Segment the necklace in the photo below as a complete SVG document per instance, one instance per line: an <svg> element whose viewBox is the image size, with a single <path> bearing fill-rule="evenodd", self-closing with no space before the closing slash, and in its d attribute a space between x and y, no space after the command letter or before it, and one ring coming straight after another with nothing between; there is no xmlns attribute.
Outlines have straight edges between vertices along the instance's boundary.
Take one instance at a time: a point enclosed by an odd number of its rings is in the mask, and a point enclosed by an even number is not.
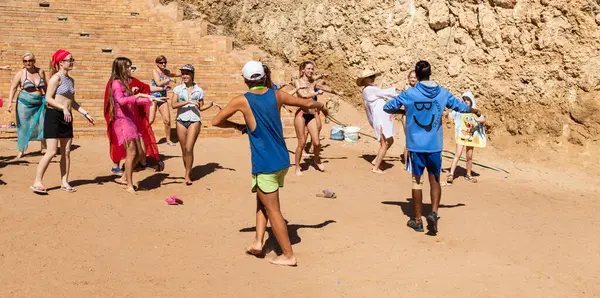
<svg viewBox="0 0 600 298"><path fill-rule="evenodd" d="M265 86L257 86L250 88L251 91L260 90L266 88Z"/></svg>

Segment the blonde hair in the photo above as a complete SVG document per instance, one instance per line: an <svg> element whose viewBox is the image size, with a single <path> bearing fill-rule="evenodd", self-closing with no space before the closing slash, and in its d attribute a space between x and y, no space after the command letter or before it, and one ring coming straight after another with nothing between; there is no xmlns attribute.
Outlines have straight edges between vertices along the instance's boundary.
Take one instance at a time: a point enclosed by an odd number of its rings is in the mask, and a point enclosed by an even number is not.
<svg viewBox="0 0 600 298"><path fill-rule="evenodd" d="M32 60L35 60L35 57L33 53L31 52L26 52L24 53L22 58L25 59L26 57L30 57L34 59Z"/></svg>

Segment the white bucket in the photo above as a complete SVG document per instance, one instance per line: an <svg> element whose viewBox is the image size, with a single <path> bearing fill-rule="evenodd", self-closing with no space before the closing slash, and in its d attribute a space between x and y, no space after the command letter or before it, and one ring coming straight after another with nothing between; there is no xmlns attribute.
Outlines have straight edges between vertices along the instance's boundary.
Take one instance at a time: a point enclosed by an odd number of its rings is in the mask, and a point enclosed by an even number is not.
<svg viewBox="0 0 600 298"><path fill-rule="evenodd" d="M347 143L348 142L354 143L358 141L359 135L360 127L350 126L348 126L344 128L344 139Z"/></svg>

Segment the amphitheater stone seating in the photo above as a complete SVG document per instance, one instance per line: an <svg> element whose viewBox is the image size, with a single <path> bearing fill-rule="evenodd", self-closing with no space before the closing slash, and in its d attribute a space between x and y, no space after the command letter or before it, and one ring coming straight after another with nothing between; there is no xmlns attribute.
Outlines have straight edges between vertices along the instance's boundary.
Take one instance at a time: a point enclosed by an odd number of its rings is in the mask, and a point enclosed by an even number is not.
<svg viewBox="0 0 600 298"><path fill-rule="evenodd" d="M116 57L123 56L130 58L137 67L136 77L149 84L155 56L164 55L168 58L169 68L173 70L183 64L190 63L196 67L196 82L205 90L206 100L224 105L234 96L246 90L240 72L241 68L246 61L255 58L251 53L233 49L232 40L227 37L202 34L202 28L185 28L171 18L166 18L146 5L146 0L105 0L101 1L87 0L3 0L0 5L0 65L10 65L12 70L0 70L0 97L7 104L11 82L14 75L22 66L22 55L26 52L33 52L36 56L38 68L48 69L51 54L58 48L64 48L72 52L76 60L75 68L72 75L76 82L76 98L98 121L93 127L83 117L74 113L75 137L106 137L106 124L103 117L103 100L104 88L110 74L111 64ZM203 128L200 137L226 137L238 135L238 131L211 127L210 122L218 110L214 108L203 112ZM0 114L0 125L7 125L15 121L15 113L7 114L5 106ZM293 135L293 118L283 112L285 135ZM0 138L14 138L17 130L9 128L0 128ZM153 126L158 140L162 137L162 122L159 114ZM171 110L171 120L175 115L175 110Z"/></svg>

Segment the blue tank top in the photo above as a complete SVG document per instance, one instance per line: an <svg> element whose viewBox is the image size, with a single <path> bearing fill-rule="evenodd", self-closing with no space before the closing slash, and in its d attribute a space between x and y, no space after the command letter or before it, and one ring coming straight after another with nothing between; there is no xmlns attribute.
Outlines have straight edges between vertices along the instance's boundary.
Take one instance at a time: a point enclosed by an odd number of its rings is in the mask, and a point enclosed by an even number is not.
<svg viewBox="0 0 600 298"><path fill-rule="evenodd" d="M256 127L254 131L248 132L251 150L252 174L270 173L289 168L290 160L283 134L283 128L276 99L275 93L271 88L266 93L261 95L248 92L244 94L248 102L256 121Z"/></svg>

